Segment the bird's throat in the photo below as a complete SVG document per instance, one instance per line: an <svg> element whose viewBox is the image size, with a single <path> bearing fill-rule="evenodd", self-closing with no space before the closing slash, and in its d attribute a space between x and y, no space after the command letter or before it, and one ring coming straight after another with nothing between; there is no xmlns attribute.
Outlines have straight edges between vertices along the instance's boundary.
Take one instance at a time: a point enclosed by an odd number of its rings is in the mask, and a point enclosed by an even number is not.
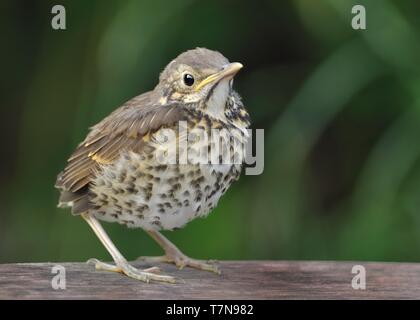
<svg viewBox="0 0 420 320"><path fill-rule="evenodd" d="M231 90L230 89L229 81L227 79L223 79L213 87L209 93L208 98L207 98L203 107L203 111L211 117L215 119L221 120L225 122L227 119L225 114L226 108L226 102Z"/></svg>

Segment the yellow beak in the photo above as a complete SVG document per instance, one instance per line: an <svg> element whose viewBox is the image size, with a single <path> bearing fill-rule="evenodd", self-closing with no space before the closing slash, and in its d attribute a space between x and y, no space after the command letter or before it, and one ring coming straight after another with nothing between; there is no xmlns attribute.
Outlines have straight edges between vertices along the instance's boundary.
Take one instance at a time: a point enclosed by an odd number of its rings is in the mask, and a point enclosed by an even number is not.
<svg viewBox="0 0 420 320"><path fill-rule="evenodd" d="M233 77L243 66L241 63L235 62L227 65L220 71L207 77L198 84L195 89L196 93L198 91L206 85L210 83L217 82L224 78Z"/></svg>

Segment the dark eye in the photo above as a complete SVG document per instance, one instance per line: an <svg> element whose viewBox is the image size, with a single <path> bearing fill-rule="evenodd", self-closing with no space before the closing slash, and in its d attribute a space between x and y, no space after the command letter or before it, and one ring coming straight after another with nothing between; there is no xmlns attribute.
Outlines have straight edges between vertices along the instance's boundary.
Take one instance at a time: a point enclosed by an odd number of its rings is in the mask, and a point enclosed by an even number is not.
<svg viewBox="0 0 420 320"><path fill-rule="evenodd" d="M185 74L184 77L184 81L185 85L190 86L192 86L194 83L194 77L190 74Z"/></svg>

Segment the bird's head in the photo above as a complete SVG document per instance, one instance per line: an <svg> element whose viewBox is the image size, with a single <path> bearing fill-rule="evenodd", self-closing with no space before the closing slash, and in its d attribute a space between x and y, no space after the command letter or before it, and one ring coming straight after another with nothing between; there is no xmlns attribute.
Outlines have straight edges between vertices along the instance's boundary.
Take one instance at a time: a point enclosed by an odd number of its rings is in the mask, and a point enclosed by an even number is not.
<svg viewBox="0 0 420 320"><path fill-rule="evenodd" d="M159 88L162 96L161 99L162 103L175 102L190 103L204 105L210 105L216 108L224 108L228 96L232 90L233 77L242 68L242 64L237 62L231 63L219 52L203 48L197 48L183 53L169 63L161 74L157 88Z"/></svg>

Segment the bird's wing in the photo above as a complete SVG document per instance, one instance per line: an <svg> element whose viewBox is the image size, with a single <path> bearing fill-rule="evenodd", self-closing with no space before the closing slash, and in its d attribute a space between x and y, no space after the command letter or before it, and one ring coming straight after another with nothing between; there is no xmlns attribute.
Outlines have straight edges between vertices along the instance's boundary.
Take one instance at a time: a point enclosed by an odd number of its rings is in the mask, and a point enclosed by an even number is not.
<svg viewBox="0 0 420 320"><path fill-rule="evenodd" d="M150 99L146 94L134 98L116 110L92 128L86 138L76 149L69 159L66 167L57 177L56 187L61 189L60 204L71 204L73 214L82 213L89 209L89 184L103 166L112 164L119 156L122 151L129 151L140 152L144 146L143 138L147 133L155 131L163 126L173 124L182 118L182 109L177 105L163 105L150 103Z"/></svg>

